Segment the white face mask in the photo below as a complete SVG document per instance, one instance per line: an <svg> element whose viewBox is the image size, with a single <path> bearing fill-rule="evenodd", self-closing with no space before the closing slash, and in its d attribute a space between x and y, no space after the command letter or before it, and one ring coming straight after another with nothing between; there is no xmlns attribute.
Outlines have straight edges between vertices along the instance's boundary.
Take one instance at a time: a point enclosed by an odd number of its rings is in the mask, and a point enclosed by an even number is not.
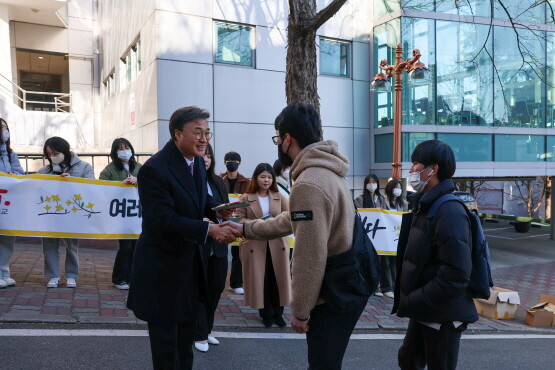
<svg viewBox="0 0 555 370"><path fill-rule="evenodd" d="M282 177L286 179L287 180L289 180L290 172L290 170L287 170L282 173Z"/></svg>
<svg viewBox="0 0 555 370"><path fill-rule="evenodd" d="M10 132L7 130L2 130L2 137L3 143L5 143L9 140L10 136Z"/></svg>
<svg viewBox="0 0 555 370"><path fill-rule="evenodd" d="M423 181L420 180L420 174L424 171L430 167L427 167L422 170L418 172L415 172L409 173L409 180L410 184L416 192L422 192L425 188L428 183L429 180ZM428 180L434 173L433 169L428 175Z"/></svg>
<svg viewBox="0 0 555 370"><path fill-rule="evenodd" d="M132 151L129 149L125 150L121 150L117 152L118 158L124 162L127 162L132 156Z"/></svg>
<svg viewBox="0 0 555 370"><path fill-rule="evenodd" d="M372 193L376 191L377 187L377 184L373 183L369 183L366 185L366 189Z"/></svg>
<svg viewBox="0 0 555 370"><path fill-rule="evenodd" d="M58 165L64 161L65 157L63 153L61 153L55 156L51 156L50 158L53 164Z"/></svg>
<svg viewBox="0 0 555 370"><path fill-rule="evenodd" d="M396 188L394 190L393 188L393 193L394 197L398 197L401 196L402 192L402 189Z"/></svg>

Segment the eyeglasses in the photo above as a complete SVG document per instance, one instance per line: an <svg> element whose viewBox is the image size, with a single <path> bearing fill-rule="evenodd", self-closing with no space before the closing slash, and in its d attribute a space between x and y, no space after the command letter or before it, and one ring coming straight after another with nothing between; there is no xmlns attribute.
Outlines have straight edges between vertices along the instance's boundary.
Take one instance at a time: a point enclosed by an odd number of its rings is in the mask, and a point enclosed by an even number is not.
<svg viewBox="0 0 555 370"><path fill-rule="evenodd" d="M278 145L278 140L280 137L278 134L277 136L273 136L272 139L273 143L276 145Z"/></svg>
<svg viewBox="0 0 555 370"><path fill-rule="evenodd" d="M201 132L193 132L184 130L180 130L183 132L187 132L193 135L194 135L197 140L201 140L201 139L203 135L206 140L211 140L212 136L213 138L213 134L211 131Z"/></svg>

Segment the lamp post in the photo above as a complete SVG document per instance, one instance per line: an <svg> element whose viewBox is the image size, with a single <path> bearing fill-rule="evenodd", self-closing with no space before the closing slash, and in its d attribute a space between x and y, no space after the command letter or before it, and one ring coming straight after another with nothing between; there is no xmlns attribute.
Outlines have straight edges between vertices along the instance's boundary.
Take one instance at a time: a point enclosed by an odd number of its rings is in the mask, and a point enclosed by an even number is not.
<svg viewBox="0 0 555 370"><path fill-rule="evenodd" d="M402 109L402 72L405 71L409 74L409 83L413 86L420 86L428 84L430 79L428 68L420 60L421 54L417 48L412 51L412 59L402 60L403 51L401 43L396 46L396 60L394 65L388 65L385 59L381 61L379 68L386 73L379 72L373 79L371 83L371 90L375 92L388 92L391 88L391 84L390 80L395 74L394 117L394 133L392 175L393 179L401 180L401 131Z"/></svg>

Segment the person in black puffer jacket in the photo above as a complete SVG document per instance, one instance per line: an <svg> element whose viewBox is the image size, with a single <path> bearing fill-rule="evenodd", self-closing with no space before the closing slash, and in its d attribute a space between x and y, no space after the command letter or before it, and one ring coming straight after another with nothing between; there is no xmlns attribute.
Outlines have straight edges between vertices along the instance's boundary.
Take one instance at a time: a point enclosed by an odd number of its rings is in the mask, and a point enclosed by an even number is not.
<svg viewBox="0 0 555 370"><path fill-rule="evenodd" d="M472 299L467 289L472 268L471 254L472 242L470 223L465 209L460 203L452 201L441 204L435 216L435 225L428 225L427 213L434 201L445 194L453 192L454 184L451 178L456 170L455 157L450 147L439 141L431 140L419 144L412 154L411 159L413 164L409 172L410 183L416 192L410 196L409 202L414 205L413 211L404 217L398 246L397 265L398 274L395 285L395 299L392 313L396 313L400 317L410 318L405 338L398 355L400 369L422 369L427 365L429 369L455 369L457 364L460 338L467 325L478 320L477 312Z"/></svg>

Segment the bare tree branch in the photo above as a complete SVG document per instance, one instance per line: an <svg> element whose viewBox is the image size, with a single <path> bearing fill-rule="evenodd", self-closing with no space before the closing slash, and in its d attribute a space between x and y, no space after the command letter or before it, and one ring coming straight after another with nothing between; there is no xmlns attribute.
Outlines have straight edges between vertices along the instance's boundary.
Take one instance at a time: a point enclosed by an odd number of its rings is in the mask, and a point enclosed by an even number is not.
<svg viewBox="0 0 555 370"><path fill-rule="evenodd" d="M310 23L309 28L314 31L315 31L319 28L328 20L339 11L340 8L345 4L347 0L333 0L330 4L316 14Z"/></svg>

